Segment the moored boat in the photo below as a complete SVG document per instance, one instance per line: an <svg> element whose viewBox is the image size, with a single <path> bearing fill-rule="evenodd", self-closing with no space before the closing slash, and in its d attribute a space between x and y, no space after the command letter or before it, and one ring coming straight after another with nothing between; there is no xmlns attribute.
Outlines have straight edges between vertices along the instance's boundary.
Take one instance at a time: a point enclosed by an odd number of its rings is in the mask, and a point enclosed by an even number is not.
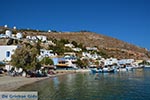
<svg viewBox="0 0 150 100"><path fill-rule="evenodd" d="M145 68L150 68L150 65L144 65Z"/></svg>
<svg viewBox="0 0 150 100"><path fill-rule="evenodd" d="M126 70L129 71L133 71L133 67L131 66L126 66Z"/></svg>
<svg viewBox="0 0 150 100"><path fill-rule="evenodd" d="M143 66L134 66L133 69L143 69L145 67Z"/></svg>

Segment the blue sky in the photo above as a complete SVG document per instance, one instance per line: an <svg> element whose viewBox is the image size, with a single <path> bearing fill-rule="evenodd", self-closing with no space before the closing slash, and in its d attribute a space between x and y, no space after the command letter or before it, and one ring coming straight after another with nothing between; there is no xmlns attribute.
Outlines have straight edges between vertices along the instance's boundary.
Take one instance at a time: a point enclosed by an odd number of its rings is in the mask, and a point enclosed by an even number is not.
<svg viewBox="0 0 150 100"><path fill-rule="evenodd" d="M65 31L75 31L86 30L91 31L109 36L134 44L138 46L150 49L150 0L1 0L0 5L0 26L2 26L6 24L10 27L17 26L17 28L27 28L45 30L52 29L50 30Z"/></svg>

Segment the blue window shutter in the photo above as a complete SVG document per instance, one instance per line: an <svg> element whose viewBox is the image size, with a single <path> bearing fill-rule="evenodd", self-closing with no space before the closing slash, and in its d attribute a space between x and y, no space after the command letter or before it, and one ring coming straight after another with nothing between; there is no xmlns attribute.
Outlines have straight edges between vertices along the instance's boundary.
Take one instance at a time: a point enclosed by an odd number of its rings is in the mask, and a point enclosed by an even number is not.
<svg viewBox="0 0 150 100"><path fill-rule="evenodd" d="M10 51L7 51L6 53L6 57L10 57Z"/></svg>

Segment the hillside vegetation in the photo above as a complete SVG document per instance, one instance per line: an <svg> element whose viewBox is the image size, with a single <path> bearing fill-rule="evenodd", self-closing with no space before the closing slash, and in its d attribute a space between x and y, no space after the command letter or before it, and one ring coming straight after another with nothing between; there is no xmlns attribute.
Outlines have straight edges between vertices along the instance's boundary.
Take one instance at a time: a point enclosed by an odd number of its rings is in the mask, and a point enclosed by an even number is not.
<svg viewBox="0 0 150 100"><path fill-rule="evenodd" d="M139 47L122 41L108 36L104 36L104 35L91 32L47 32L28 30L19 30L19 32L21 31L25 36L30 35L43 35L47 36L48 40L52 40L52 41L56 39L56 40L65 39L71 42L74 41L75 41L79 44L81 44L86 47L96 47L100 50L102 54L107 54L109 58L110 57L115 57L119 59L126 58L143 59L148 59L150 56L149 52L144 48ZM5 40L1 40L0 42L3 41ZM16 31L18 31L17 29ZM0 44L2 44L1 42Z"/></svg>
<svg viewBox="0 0 150 100"><path fill-rule="evenodd" d="M70 42L75 41L79 44L83 44L83 46L92 47L98 47L101 52L106 54L110 57L117 57L118 59L125 58L143 59L145 59L149 58L149 52L144 48L139 47L122 41L108 36L104 36L104 35L91 32L36 32L28 31L24 31L25 35L45 35L51 40L57 39L58 40L62 39L66 39L70 41Z"/></svg>

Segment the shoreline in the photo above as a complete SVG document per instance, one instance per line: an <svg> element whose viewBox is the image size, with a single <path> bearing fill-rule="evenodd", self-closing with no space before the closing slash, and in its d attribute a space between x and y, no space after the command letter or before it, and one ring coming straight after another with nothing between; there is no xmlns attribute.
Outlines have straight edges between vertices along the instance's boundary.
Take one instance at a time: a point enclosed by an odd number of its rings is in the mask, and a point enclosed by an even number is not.
<svg viewBox="0 0 150 100"><path fill-rule="evenodd" d="M58 70L57 69L56 74L48 76L49 77L35 77L31 78L19 76L14 77L5 75L1 76L0 77L0 91L14 91L23 86L26 85L34 83L40 81L51 78L56 77L63 75L76 73L80 73L89 72L89 70Z"/></svg>

